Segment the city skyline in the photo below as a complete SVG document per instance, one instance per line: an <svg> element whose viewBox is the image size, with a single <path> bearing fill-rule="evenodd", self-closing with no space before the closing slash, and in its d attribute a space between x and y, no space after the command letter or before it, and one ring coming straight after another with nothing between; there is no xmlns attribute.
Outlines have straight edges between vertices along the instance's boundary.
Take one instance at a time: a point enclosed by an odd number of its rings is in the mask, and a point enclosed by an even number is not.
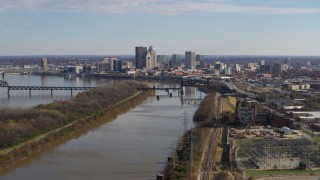
<svg viewBox="0 0 320 180"><path fill-rule="evenodd" d="M153 45L156 49L158 54L182 54L186 51L194 51L198 54L211 55L249 55L320 56L320 26L317 22L320 17L320 2L313 0L271 0L267 2L260 0L242 0L241 2L233 0L206 0L196 1L190 0L186 1L176 0L138 0L133 2L128 0L109 0L75 1L71 0L65 1L48 0L40 1L28 1L18 0L13 3L8 0L3 0L0 6L0 56L13 55L121 55L135 55L134 47L144 45Z"/></svg>

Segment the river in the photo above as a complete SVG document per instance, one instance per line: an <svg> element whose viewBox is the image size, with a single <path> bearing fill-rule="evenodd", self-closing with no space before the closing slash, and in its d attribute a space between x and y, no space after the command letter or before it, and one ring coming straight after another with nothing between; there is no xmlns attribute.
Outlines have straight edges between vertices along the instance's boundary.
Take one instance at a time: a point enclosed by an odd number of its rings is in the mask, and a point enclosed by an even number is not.
<svg viewBox="0 0 320 180"><path fill-rule="evenodd" d="M41 153L4 173L0 179L96 179L155 179L156 175L163 170L168 156L170 156L173 142L178 140L182 133L183 128L181 116L184 111L188 111L188 127L193 126L191 118L198 105L192 103L182 105L181 100L176 91L172 91L174 97L161 96L159 102L155 96L151 96L140 105L121 115L112 121L94 129L79 137ZM5 80L12 85L49 85L69 86L73 85L78 86L95 86L107 83L112 83L112 80L89 80L81 78L69 79L62 77L47 76L47 77L38 76L6 75ZM6 90L0 90L1 107L24 107L33 106L42 103L48 103L54 100L70 98L70 92L55 92L52 98L49 91L32 92L31 98L27 91L15 92L10 93L10 99L7 98ZM204 95L195 88L189 87L184 90L186 94L184 98L195 98ZM149 83L150 86L165 87L179 86L177 84L159 83ZM167 93L163 91L157 91L156 95L166 95Z"/></svg>

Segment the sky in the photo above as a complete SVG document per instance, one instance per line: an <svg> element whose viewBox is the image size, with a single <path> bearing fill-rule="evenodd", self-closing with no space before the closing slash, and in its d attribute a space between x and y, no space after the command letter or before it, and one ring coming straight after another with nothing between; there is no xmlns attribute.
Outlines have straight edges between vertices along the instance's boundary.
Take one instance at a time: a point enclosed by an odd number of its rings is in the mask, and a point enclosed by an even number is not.
<svg viewBox="0 0 320 180"><path fill-rule="evenodd" d="M134 55L136 46L154 46L158 54L182 54L186 51L194 51L198 54L211 55L277 55L292 56L296 55L311 56L320 56L320 0L0 0L0 56L15 55Z"/></svg>

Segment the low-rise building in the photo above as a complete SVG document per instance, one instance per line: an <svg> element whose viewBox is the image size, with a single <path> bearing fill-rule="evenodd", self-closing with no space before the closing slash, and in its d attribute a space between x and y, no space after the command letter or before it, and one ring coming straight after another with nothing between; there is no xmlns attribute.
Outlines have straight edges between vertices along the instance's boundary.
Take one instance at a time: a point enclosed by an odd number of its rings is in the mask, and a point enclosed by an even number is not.
<svg viewBox="0 0 320 180"><path fill-rule="evenodd" d="M240 98L237 100L236 109L236 119L243 125L261 125L266 124L266 123L270 118L270 110L268 106L266 104L257 102L256 100L250 99L244 99Z"/></svg>

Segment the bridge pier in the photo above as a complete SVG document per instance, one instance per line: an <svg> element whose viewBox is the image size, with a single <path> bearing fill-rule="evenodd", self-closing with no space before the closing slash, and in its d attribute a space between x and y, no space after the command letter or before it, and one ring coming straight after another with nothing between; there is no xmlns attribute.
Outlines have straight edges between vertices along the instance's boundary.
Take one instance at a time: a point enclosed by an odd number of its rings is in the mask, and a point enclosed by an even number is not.
<svg viewBox="0 0 320 180"><path fill-rule="evenodd" d="M31 89L29 89L29 95L31 98Z"/></svg>
<svg viewBox="0 0 320 180"><path fill-rule="evenodd" d="M8 98L10 98L10 87L8 87L7 92Z"/></svg>
<svg viewBox="0 0 320 180"><path fill-rule="evenodd" d="M53 89L51 89L51 98L53 95Z"/></svg>
<svg viewBox="0 0 320 180"><path fill-rule="evenodd" d="M184 94L184 92L182 88L180 91L181 96L185 95Z"/></svg>
<svg viewBox="0 0 320 180"><path fill-rule="evenodd" d="M5 73L3 71L2 75L2 79L4 82Z"/></svg>
<svg viewBox="0 0 320 180"><path fill-rule="evenodd" d="M73 90L71 88L71 97L73 97Z"/></svg>

